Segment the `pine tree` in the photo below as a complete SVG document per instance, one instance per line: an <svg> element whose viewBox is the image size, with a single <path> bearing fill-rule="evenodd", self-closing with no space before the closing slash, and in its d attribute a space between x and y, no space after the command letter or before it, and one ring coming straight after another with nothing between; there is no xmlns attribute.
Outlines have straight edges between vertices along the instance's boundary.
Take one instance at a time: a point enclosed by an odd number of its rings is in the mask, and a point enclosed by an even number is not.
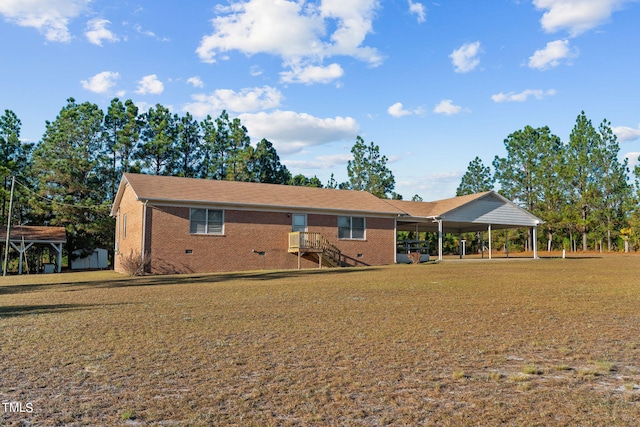
<svg viewBox="0 0 640 427"><path fill-rule="evenodd" d="M109 217L108 188L103 179L102 172L108 159L108 152L102 137L103 112L95 104L87 103L77 104L73 98L69 98L66 105L61 111L55 121L46 123L46 129L42 139L35 149L33 157L33 168L36 178L36 187L40 197L33 200L43 220L53 225L66 226L68 238L67 246L69 253L76 249L92 249L98 246L113 247L113 220Z"/></svg>
<svg viewBox="0 0 640 427"><path fill-rule="evenodd" d="M175 118L166 107L157 104L155 108L151 107L148 111L142 115L141 142L136 152L135 157L140 160L143 167L148 173L155 175L167 175L171 174L170 164L172 159L176 144L177 134L177 127Z"/></svg>
<svg viewBox="0 0 640 427"><path fill-rule="evenodd" d="M610 126L610 122L605 119L598 128L599 138L599 146L596 158L599 163L600 178L599 183L599 190L600 196L596 201L595 205L597 220L596 227L606 236L608 252L613 249L612 239L617 237L617 233L625 224L627 211L631 205L632 189L628 182L628 162L626 158L621 162L618 157L620 149L617 139Z"/></svg>
<svg viewBox="0 0 640 427"><path fill-rule="evenodd" d="M469 164L466 171L461 180L461 182L456 191L456 196L459 196L478 193L492 190L494 181L492 176L490 167L484 165L482 161L479 157L475 157Z"/></svg>
<svg viewBox="0 0 640 427"><path fill-rule="evenodd" d="M323 186L320 180L316 175L310 178L302 174L297 174L291 178L288 184L294 186L314 187L318 188L322 188Z"/></svg>
<svg viewBox="0 0 640 427"><path fill-rule="evenodd" d="M548 127L534 128L526 126L523 130L519 130L509 135L504 142L507 156L503 158L496 156L493 162L495 173L495 179L500 185L500 193L545 221L546 230L551 243L554 232L553 225L558 223L556 218L550 217L560 210L558 195L553 193L559 188L559 176L562 166L563 146L560 138L552 134ZM532 239L532 234L528 232L527 247L530 249L534 243Z"/></svg>
<svg viewBox="0 0 640 427"><path fill-rule="evenodd" d="M576 120L576 123L571 133L566 154L566 165L563 176L567 190L568 201L565 214L574 226L575 230L582 235L582 248L585 252L588 248L588 234L595 226L594 208L601 196L600 188L598 183L602 172L602 164L597 158L597 151L600 145L600 137L583 110Z"/></svg>
<svg viewBox="0 0 640 427"><path fill-rule="evenodd" d="M11 181L11 177L15 176L22 182L29 182L30 160L30 156L34 145L30 143L23 143L20 141L21 125L21 121L13 111L9 110L5 110L4 114L0 118L0 178L3 184L0 190L0 197L2 205L0 214L0 218L3 224L7 222ZM14 195L14 203L13 214L19 221L27 212L27 194L22 187L18 186Z"/></svg>
<svg viewBox="0 0 640 427"><path fill-rule="evenodd" d="M177 140L169 168L174 176L193 177L198 176L198 170L202 169L199 164L202 153L202 140L200 132L200 124L188 113L183 117L174 116L174 121L177 125L176 131L177 133Z"/></svg>
<svg viewBox="0 0 640 427"><path fill-rule="evenodd" d="M348 161L347 170L349 180L348 185L350 189L362 191L367 191L381 198L387 198L389 193L393 192L395 185L395 179L392 172L387 166L388 159L385 155L380 155L379 147L372 142L367 146L362 138L358 136L354 145L351 150L353 156L353 160Z"/></svg>
<svg viewBox="0 0 640 427"><path fill-rule="evenodd" d="M123 104L119 98L114 98L111 102L104 119L104 127L103 136L107 145L110 154L111 160L103 175L109 179L109 183L111 199L113 199L117 190L122 173L128 172L132 171L131 162L134 149L137 145L140 134L141 125L138 116L138 107L129 99Z"/></svg>
<svg viewBox="0 0 640 427"><path fill-rule="evenodd" d="M252 157L250 168L255 181L263 183L286 184L291 180L291 174L285 165L282 164L274 146L267 139L263 139L257 144Z"/></svg>

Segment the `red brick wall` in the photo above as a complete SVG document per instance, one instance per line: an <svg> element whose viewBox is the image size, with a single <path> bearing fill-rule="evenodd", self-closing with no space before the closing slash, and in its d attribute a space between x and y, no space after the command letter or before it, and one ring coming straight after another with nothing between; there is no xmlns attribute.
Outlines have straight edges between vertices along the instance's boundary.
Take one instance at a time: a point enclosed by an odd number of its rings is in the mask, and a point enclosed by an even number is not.
<svg viewBox="0 0 640 427"><path fill-rule="evenodd" d="M224 235L191 235L189 229L189 208L164 206L150 207L147 213L148 248L151 258L151 272L158 274L200 272L278 269L297 269L298 258L296 254L288 253L288 235L292 226L292 218L288 213L224 210ZM375 265L394 263L394 219L366 218L366 241L337 240L337 215L308 214L308 232L319 232L342 251L351 265ZM300 264L304 268L317 267L317 262L303 257Z"/></svg>
<svg viewBox="0 0 640 427"><path fill-rule="evenodd" d="M116 249L114 264L115 271L123 273L123 257L137 256L141 257L142 249L142 218L143 204L137 200L135 195L128 185L124 191L116 218ZM127 231L125 237L124 232L124 217L126 214Z"/></svg>

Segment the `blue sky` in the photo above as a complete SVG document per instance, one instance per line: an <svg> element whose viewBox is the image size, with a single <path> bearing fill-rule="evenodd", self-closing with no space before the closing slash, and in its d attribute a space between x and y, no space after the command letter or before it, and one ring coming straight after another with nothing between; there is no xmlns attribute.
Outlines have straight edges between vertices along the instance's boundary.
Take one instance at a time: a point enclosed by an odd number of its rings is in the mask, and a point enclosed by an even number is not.
<svg viewBox="0 0 640 427"><path fill-rule="evenodd" d="M105 112L112 98L131 99L144 111L159 102L182 116L187 111L199 119L227 110L232 117L240 117L255 143L264 137L274 143L282 160L294 174L317 175L325 184L333 171L338 181L347 180L346 164L357 135L379 146L396 178L396 191L408 199L417 193L426 201L453 196L469 162L477 155L489 166L495 155L504 156L504 138L525 126L547 126L566 142L578 115L583 109L596 126L606 117L620 140L621 152L634 165L640 152L640 3L636 0L493 0L489 1L349 0L247 0L211 1L1 0L0 5L0 38L3 65L0 69L0 110L12 109L22 121L22 138L35 142L41 140L46 120L53 121L69 97L98 104Z"/></svg>

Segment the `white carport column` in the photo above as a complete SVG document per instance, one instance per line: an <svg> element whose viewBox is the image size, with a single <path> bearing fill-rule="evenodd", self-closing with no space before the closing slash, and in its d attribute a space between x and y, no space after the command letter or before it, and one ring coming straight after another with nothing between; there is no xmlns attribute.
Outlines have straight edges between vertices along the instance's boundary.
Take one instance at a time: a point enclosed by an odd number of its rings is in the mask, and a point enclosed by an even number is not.
<svg viewBox="0 0 640 427"><path fill-rule="evenodd" d="M533 257L534 259L538 259L537 250L537 225L533 227L532 226L533 242Z"/></svg>
<svg viewBox="0 0 640 427"><path fill-rule="evenodd" d="M488 243L489 247L488 248L489 254L488 258L491 259L492 259L492 239L491 228L491 224L489 224L488 227Z"/></svg>
<svg viewBox="0 0 640 427"><path fill-rule="evenodd" d="M438 225L438 259L440 262L443 258L443 222L440 218L438 221L437 219Z"/></svg>

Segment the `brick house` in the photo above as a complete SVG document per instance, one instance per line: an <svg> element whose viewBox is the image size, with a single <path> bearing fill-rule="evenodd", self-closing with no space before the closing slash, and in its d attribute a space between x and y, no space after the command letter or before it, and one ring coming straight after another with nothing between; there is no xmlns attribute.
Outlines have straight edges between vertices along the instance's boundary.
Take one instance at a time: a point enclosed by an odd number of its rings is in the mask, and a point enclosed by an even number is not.
<svg viewBox="0 0 640 427"><path fill-rule="evenodd" d="M253 183L131 174L124 174L111 213L116 219L116 244L115 271L122 271L122 257L147 255L148 271L156 274L267 269L286 269L316 267L323 264L354 265L373 265L392 264L395 259L395 218L402 214L400 210L367 192Z"/></svg>
<svg viewBox="0 0 640 427"><path fill-rule="evenodd" d="M322 266L354 266L391 264L396 262L396 236L399 229L432 229L442 212L438 212L439 206L451 213L467 206L500 198L501 202L516 206L492 192L452 199L445 203L400 202L379 199L368 192L254 183L133 174L123 174L111 213L116 218L115 249L115 271L124 272L125 259L145 259L147 272L158 274L227 271L308 268ZM453 230L456 224L451 220L445 228L440 218L441 231ZM485 225L471 223L476 227Z"/></svg>

